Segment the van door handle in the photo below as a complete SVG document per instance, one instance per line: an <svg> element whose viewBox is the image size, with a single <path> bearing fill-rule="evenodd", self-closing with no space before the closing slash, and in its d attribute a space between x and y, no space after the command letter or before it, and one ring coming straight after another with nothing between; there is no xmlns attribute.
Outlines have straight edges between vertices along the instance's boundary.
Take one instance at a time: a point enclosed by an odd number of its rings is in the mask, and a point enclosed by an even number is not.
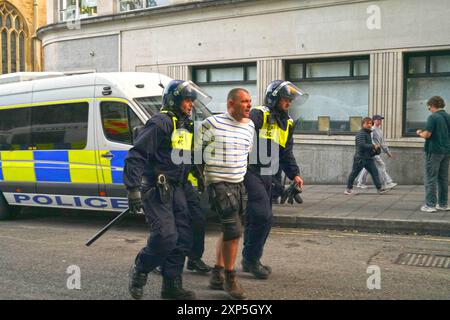
<svg viewBox="0 0 450 320"><path fill-rule="evenodd" d="M114 157L114 156L111 152L107 152L107 153L101 155L101 157L107 158L111 158L110 159Z"/></svg>

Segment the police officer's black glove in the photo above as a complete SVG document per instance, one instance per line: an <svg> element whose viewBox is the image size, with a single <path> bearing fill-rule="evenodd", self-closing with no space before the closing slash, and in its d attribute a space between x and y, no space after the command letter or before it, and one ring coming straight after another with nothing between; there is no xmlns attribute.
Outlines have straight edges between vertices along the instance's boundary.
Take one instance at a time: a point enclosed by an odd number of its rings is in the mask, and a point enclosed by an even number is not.
<svg viewBox="0 0 450 320"><path fill-rule="evenodd" d="M141 192L138 190L140 189L130 189L132 190L128 190L128 195L127 193L129 208L131 212L136 213L141 212L143 207L142 205L142 201Z"/></svg>

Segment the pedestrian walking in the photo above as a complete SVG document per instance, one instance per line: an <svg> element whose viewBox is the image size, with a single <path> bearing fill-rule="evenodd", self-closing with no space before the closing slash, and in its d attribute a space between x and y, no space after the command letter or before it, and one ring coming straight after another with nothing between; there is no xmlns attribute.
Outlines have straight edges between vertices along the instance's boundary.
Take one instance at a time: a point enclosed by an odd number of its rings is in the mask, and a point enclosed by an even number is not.
<svg viewBox="0 0 450 320"><path fill-rule="evenodd" d="M387 192L387 189L383 188L380 181L378 171L374 162L374 157L380 154L381 150L381 145L373 143L371 136L373 121L371 117L365 117L362 122L362 129L355 135L355 146L356 150L353 162L352 171L349 176L346 189L344 193L347 195L353 195L357 194L353 189L353 184L356 178L364 167L371 175L374 183L379 194Z"/></svg>
<svg viewBox="0 0 450 320"><path fill-rule="evenodd" d="M374 124L372 128L372 140L374 144L380 145L382 153L384 153L390 158L394 157L390 151L390 150L385 141L382 130L382 122L384 119L384 117L380 115L374 115L372 118ZM398 184L394 182L389 174L387 173L386 166L381 155L375 155L374 159L375 165L378 171L381 184L382 184L382 188L391 189L397 186ZM357 179L357 187L365 189L367 186L366 181L367 183L368 172L364 167Z"/></svg>

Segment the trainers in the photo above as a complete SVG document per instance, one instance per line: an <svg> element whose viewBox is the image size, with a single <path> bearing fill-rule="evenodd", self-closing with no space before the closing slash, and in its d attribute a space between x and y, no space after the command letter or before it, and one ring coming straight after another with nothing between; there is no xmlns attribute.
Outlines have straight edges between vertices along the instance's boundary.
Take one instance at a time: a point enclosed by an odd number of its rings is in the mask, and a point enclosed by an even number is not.
<svg viewBox="0 0 450 320"><path fill-rule="evenodd" d="M420 210L423 212L431 213L436 212L437 212L437 209L434 207L430 207L426 205L422 205L424 206L421 206Z"/></svg>
<svg viewBox="0 0 450 320"><path fill-rule="evenodd" d="M357 184L357 188L366 189L369 187L365 184L359 183Z"/></svg>
<svg viewBox="0 0 450 320"><path fill-rule="evenodd" d="M233 299L242 300L246 299L248 297L247 296L244 290L241 285L237 280L236 272L235 270L231 271L226 270L225 273L224 289Z"/></svg>
<svg viewBox="0 0 450 320"><path fill-rule="evenodd" d="M191 271L196 271L200 273L206 273L210 272L212 268L203 262L200 258L196 259L193 259L189 258L187 262L187 269Z"/></svg>
<svg viewBox="0 0 450 320"><path fill-rule="evenodd" d="M388 192L389 190L390 189L382 188L380 189L378 189L377 192L379 194L383 194Z"/></svg>
<svg viewBox="0 0 450 320"><path fill-rule="evenodd" d="M393 189L394 188L399 184L392 182L386 185L387 190L388 189Z"/></svg>
<svg viewBox="0 0 450 320"><path fill-rule="evenodd" d="M356 195L359 194L352 189L346 189L344 193L344 194L349 195Z"/></svg>
<svg viewBox="0 0 450 320"><path fill-rule="evenodd" d="M213 290L224 290L224 268L215 266L211 271L211 276L210 280L209 285L208 287Z"/></svg>
<svg viewBox="0 0 450 320"><path fill-rule="evenodd" d="M438 204L437 206L436 204L436 209L442 211L450 211L450 206L448 205L441 206Z"/></svg>

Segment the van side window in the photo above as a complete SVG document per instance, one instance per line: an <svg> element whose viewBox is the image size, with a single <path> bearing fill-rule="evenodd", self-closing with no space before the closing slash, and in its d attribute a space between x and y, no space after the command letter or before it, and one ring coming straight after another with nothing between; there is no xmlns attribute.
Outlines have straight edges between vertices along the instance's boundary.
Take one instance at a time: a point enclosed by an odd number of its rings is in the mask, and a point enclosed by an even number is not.
<svg viewBox="0 0 450 320"><path fill-rule="evenodd" d="M87 142L88 114L90 105L86 102L79 103L62 104L46 106L37 106L32 108L31 120L32 124L31 129L31 141L37 150L59 149L70 150L74 150L85 149Z"/></svg>
<svg viewBox="0 0 450 320"><path fill-rule="evenodd" d="M30 132L31 131L30 124L30 120L31 108L19 108L15 109L0 109L0 150L27 150L31 147Z"/></svg>
<svg viewBox="0 0 450 320"><path fill-rule="evenodd" d="M132 133L134 128L138 126L143 126L142 122L128 105L120 102L109 101L101 103L101 113L103 130L106 137L109 141L132 145Z"/></svg>

